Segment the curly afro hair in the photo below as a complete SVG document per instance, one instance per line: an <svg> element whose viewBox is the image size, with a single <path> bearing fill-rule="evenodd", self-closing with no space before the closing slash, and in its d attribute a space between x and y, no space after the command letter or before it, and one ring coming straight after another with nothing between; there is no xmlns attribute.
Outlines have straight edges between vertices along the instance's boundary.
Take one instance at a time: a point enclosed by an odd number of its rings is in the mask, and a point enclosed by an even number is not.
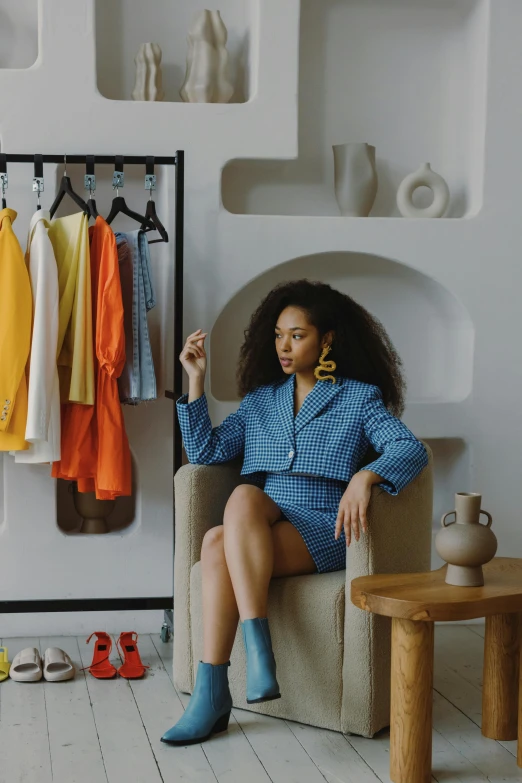
<svg viewBox="0 0 522 783"><path fill-rule="evenodd" d="M248 327L244 330L245 340L241 347L236 376L240 398L258 386L286 380L288 376L284 373L277 356L274 339L274 328L281 313L289 305L305 310L309 322L318 329L320 340L330 329L335 332L328 360L333 359L336 363L335 374L375 385L380 388L385 406L398 418L403 414L406 389L406 383L402 371L402 362L381 322L349 296L320 281L312 281L305 278L278 284L266 295L252 315Z"/></svg>

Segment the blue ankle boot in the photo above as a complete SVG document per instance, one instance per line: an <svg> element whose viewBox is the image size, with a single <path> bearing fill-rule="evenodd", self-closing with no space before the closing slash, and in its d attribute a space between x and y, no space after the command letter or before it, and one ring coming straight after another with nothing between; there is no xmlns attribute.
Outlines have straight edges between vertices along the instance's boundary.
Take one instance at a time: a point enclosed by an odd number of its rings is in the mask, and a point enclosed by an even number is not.
<svg viewBox="0 0 522 783"><path fill-rule="evenodd" d="M215 665L199 661L195 686L188 705L181 719L161 737L161 741L173 745L188 745L205 741L214 733L221 732L227 730L232 704L228 681L228 667L231 662Z"/></svg>
<svg viewBox="0 0 522 783"><path fill-rule="evenodd" d="M279 686L276 677L276 664L272 649L270 632L267 618L246 619L241 624L247 657L247 703L257 703L276 699L281 697Z"/></svg>

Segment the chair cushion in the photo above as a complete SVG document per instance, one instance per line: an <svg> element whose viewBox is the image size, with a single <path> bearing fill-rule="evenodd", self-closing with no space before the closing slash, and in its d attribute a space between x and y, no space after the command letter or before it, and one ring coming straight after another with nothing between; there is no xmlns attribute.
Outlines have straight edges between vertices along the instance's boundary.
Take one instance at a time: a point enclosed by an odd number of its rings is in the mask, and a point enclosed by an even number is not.
<svg viewBox="0 0 522 783"><path fill-rule="evenodd" d="M229 678L234 707L341 731L341 705L346 571L342 571L272 579L269 590L268 615L277 669L277 676L282 695L281 699L264 703L246 705L246 659L240 625L238 629L231 657ZM191 618L194 673L202 654L201 577L200 561L191 568Z"/></svg>

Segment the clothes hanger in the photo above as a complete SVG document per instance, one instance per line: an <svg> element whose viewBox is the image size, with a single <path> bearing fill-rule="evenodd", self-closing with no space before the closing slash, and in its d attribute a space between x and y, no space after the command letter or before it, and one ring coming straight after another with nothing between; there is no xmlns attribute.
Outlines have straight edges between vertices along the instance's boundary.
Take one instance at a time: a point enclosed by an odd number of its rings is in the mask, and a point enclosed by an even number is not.
<svg viewBox="0 0 522 783"><path fill-rule="evenodd" d="M169 242L168 235L156 212L155 202L152 198L152 190L156 190L156 176L154 173L154 156L146 156L146 162L145 188L149 190L149 201L148 199L145 215L145 220L141 228L145 231L150 231L151 229L146 227L146 221L150 220L160 235L161 239L150 240L149 244L160 242Z"/></svg>
<svg viewBox="0 0 522 783"><path fill-rule="evenodd" d="M95 155L86 155L86 173L84 177L84 186L86 190L89 190L89 198L87 202L90 217L96 219L99 215L93 194L96 189L95 164Z"/></svg>
<svg viewBox="0 0 522 783"><path fill-rule="evenodd" d="M70 178L66 175L66 155L64 155L64 174L61 179L59 191L49 211L51 219L52 218L59 206L65 195L70 196L75 203L80 207L85 214L89 214L89 209L85 201L77 194L75 192L72 187Z"/></svg>
<svg viewBox="0 0 522 783"><path fill-rule="evenodd" d="M119 188L124 187L123 156L117 155L115 158L115 168L113 176L113 187L116 191L116 195L113 200L110 212L106 219L106 223L110 224L119 213L123 214L142 224L146 224L149 229L153 230L154 226L149 219L144 216L139 214L128 207L123 196L119 196Z"/></svg>
<svg viewBox="0 0 522 783"><path fill-rule="evenodd" d="M37 210L41 210L40 193L44 191L43 164L43 156L35 153L34 158L34 167L33 188L32 188L34 192L37 192Z"/></svg>
<svg viewBox="0 0 522 783"><path fill-rule="evenodd" d="M2 209L7 208L7 204L5 196L5 192L8 186L7 162L7 158L5 153L0 153L0 178L2 193Z"/></svg>

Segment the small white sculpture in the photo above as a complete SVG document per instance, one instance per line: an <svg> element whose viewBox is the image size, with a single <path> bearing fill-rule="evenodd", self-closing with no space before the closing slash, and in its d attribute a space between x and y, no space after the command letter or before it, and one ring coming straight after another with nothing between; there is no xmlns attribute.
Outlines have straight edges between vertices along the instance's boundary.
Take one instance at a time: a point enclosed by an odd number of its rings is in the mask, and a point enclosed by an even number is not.
<svg viewBox="0 0 522 783"><path fill-rule="evenodd" d="M334 159L335 194L342 216L367 217L371 211L377 193L378 183L375 158L376 152L375 146L364 143L347 143L332 146Z"/></svg>
<svg viewBox="0 0 522 783"><path fill-rule="evenodd" d="M185 80L179 92L184 102L217 103L227 103L233 95L234 89L228 74L229 55L226 48L227 38L227 30L218 11L204 10L198 13L189 32Z"/></svg>
<svg viewBox="0 0 522 783"><path fill-rule="evenodd" d="M162 51L160 47L157 43L142 43L134 61L136 65L136 76L135 85L132 95L133 100L138 101L162 101L164 97L164 92L162 86L162 76L161 67Z"/></svg>
<svg viewBox="0 0 522 783"><path fill-rule="evenodd" d="M397 205L403 217L413 217L438 218L443 216L449 204L450 196L449 188L444 178L432 170L429 163L424 163L418 170L409 175L401 182L397 194ZM414 206L412 198L415 190L422 186L430 188L434 195L432 204L424 208Z"/></svg>

